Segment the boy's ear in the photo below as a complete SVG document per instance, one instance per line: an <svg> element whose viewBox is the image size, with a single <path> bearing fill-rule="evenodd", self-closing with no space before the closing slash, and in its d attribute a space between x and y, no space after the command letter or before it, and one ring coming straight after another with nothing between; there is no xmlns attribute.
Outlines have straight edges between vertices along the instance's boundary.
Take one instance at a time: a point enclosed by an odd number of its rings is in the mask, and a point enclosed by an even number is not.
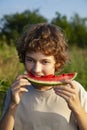
<svg viewBox="0 0 87 130"><path fill-rule="evenodd" d="M56 63L55 66L57 68L58 68L62 65L60 63Z"/></svg>
<svg viewBox="0 0 87 130"><path fill-rule="evenodd" d="M55 70L58 70L59 67L60 69L61 63L56 63L55 66Z"/></svg>

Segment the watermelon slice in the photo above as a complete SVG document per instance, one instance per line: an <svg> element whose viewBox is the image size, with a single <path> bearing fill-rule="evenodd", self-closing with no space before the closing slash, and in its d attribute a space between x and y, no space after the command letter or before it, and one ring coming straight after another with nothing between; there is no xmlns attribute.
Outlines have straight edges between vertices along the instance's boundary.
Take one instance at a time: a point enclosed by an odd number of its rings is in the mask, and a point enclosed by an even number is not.
<svg viewBox="0 0 87 130"><path fill-rule="evenodd" d="M71 73L66 73L59 75L51 75L53 74L49 75L40 77L35 77L33 74L29 73L28 74L28 78L27 78L31 83L41 86L42 85L49 86L53 86L58 85L65 84L64 81L65 80L69 79L72 80L77 76L77 73L75 72Z"/></svg>

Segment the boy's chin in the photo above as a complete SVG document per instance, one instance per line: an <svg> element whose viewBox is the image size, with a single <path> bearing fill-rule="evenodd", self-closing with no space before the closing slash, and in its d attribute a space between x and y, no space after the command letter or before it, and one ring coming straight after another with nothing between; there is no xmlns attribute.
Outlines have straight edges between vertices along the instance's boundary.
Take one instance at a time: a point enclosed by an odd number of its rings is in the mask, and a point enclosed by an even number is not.
<svg viewBox="0 0 87 130"><path fill-rule="evenodd" d="M48 86L39 84L40 85L36 84L32 84L34 88L41 90L48 90L52 88L52 86Z"/></svg>

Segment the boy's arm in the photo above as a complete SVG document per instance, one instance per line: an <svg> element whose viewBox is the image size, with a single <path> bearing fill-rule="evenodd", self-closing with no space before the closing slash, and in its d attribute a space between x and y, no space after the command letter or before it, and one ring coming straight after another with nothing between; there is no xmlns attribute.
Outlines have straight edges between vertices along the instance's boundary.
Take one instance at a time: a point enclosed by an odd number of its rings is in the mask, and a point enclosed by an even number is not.
<svg viewBox="0 0 87 130"><path fill-rule="evenodd" d="M87 130L87 114L83 109L83 107L80 111L79 109L77 113L75 113L75 117L76 116L79 128L79 130Z"/></svg>
<svg viewBox="0 0 87 130"><path fill-rule="evenodd" d="M0 122L0 130L13 130L14 126L14 119L17 107L19 104L22 96L24 92L28 92L28 88L27 90L26 85L30 85L29 81L23 78L25 76L23 75L22 75L18 77L17 78L13 83L10 89L10 91L8 91L8 92L5 103L5 107L4 111L2 115L2 118Z"/></svg>
<svg viewBox="0 0 87 130"><path fill-rule="evenodd" d="M10 104L7 110L7 111L3 117L0 122L0 130L13 130L14 126L14 118L17 106L13 104Z"/></svg>

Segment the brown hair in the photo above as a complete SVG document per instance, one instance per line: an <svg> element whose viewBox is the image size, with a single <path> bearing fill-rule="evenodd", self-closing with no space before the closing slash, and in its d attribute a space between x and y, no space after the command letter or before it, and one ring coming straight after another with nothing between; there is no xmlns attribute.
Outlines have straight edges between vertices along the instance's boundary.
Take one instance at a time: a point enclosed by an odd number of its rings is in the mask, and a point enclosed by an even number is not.
<svg viewBox="0 0 87 130"><path fill-rule="evenodd" d="M68 56L68 47L66 43L67 43L63 30L59 27L58 26L46 23L39 23L34 25L29 28L28 29L18 41L17 44L17 48L18 54L20 61L24 63L25 62L25 58L26 52L36 52L38 51L43 53L44 54L50 56L48 55L53 55L56 61L55 70L58 71L63 67L68 60L69 59ZM60 65L60 66L57 65L61 64Z"/></svg>

